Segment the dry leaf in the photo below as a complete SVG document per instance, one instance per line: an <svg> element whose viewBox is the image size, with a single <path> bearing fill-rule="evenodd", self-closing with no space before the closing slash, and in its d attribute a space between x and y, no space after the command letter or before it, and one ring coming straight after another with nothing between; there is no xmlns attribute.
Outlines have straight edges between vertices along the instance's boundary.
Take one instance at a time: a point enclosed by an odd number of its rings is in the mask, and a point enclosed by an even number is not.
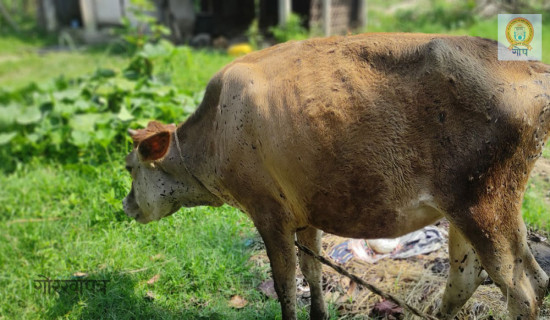
<svg viewBox="0 0 550 320"><path fill-rule="evenodd" d="M72 275L75 277L80 278L87 277L88 275L87 273L81 272L76 272Z"/></svg>
<svg viewBox="0 0 550 320"><path fill-rule="evenodd" d="M245 307L248 303L245 299L238 295L233 295L235 296L232 296L229 302L230 307L232 307L238 309Z"/></svg>
<svg viewBox="0 0 550 320"><path fill-rule="evenodd" d="M160 276L161 275L157 274L155 275L147 281L148 286L149 285L152 285L159 280Z"/></svg>
<svg viewBox="0 0 550 320"><path fill-rule="evenodd" d="M350 281L350 284L348 289L346 293L348 296L352 297L354 293L357 286L357 285L354 281Z"/></svg>
<svg viewBox="0 0 550 320"><path fill-rule="evenodd" d="M147 291L147 292L144 298L146 300L151 301L155 300L155 296L153 292L151 291Z"/></svg>
<svg viewBox="0 0 550 320"><path fill-rule="evenodd" d="M153 256L152 256L148 258L152 261L155 261L160 260L164 258L164 255L162 253L158 253L160 254L157 254Z"/></svg>
<svg viewBox="0 0 550 320"><path fill-rule="evenodd" d="M372 314L378 316L387 317L385 318L393 319L400 318L401 315L403 315L403 308L399 306L392 301L386 300L384 300L376 304L372 310Z"/></svg>
<svg viewBox="0 0 550 320"><path fill-rule="evenodd" d="M271 279L263 282L259 285L258 289L264 294L268 297L273 299L277 299L278 298L274 287L274 281Z"/></svg>

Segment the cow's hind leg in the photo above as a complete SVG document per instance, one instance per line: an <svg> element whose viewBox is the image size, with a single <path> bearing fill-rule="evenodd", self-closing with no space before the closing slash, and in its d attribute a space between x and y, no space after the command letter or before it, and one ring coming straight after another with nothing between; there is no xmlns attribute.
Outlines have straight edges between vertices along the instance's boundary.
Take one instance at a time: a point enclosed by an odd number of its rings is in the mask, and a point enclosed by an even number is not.
<svg viewBox="0 0 550 320"><path fill-rule="evenodd" d="M526 229L521 216L519 208L512 208L502 205L503 209L499 211L498 219L488 219L493 215L485 213L484 208L472 208L468 215L462 215L461 228L462 234L468 239L474 248L484 268L506 297L509 314L512 319L532 320L537 319L548 283L548 277L536 262L527 244ZM482 220L478 220L474 217L486 217Z"/></svg>
<svg viewBox="0 0 550 320"><path fill-rule="evenodd" d="M437 316L442 319L453 319L460 309L484 280L488 275L483 269L476 253L471 245L454 226L451 226L449 232L449 256L450 266L448 279L443 298Z"/></svg>
<svg viewBox="0 0 550 320"><path fill-rule="evenodd" d="M527 244L524 232L520 239L518 231L518 237L512 236L499 239L503 242L491 242L489 246L480 246L479 250L482 263L490 276L500 289L507 301L509 314L512 319L532 320L537 319L548 284L548 277L536 262Z"/></svg>
<svg viewBox="0 0 550 320"><path fill-rule="evenodd" d="M310 319L327 319L328 316L323 296L321 280L322 278L322 270L320 262L304 252L300 251L299 254L299 261L301 269L309 285L311 294L311 300ZM319 254L321 247L321 239L322 231L312 227L308 227L305 229L297 232L297 239L299 243L309 248L315 253Z"/></svg>

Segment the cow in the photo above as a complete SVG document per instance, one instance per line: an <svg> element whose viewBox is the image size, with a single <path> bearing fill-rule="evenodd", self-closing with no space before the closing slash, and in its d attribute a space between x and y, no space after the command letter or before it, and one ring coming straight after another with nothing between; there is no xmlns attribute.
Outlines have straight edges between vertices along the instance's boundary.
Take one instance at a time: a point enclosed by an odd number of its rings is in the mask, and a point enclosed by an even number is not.
<svg viewBox="0 0 550 320"><path fill-rule="evenodd" d="M512 319L537 319L548 284L548 277L533 258L526 241L526 228L521 215L521 205L529 175L549 135L550 121L550 66L534 61L500 61L497 57L498 44L494 41L475 37L420 34L386 34L382 33L293 41L252 53L234 61L215 74L208 84L203 101L192 115L178 127L152 122L147 128L132 132L134 148L125 160L133 179L132 189L123 202L126 214L142 223L160 219L175 212L181 207L230 204L249 216L264 241L284 319L296 319L295 240L319 254L322 231L345 237L372 239L397 237L445 218L449 221L449 277L436 317L451 320L486 277L490 276L508 300L508 312ZM299 263L311 290L311 319L327 319L327 311L322 293L321 266L315 259L299 252Z"/></svg>

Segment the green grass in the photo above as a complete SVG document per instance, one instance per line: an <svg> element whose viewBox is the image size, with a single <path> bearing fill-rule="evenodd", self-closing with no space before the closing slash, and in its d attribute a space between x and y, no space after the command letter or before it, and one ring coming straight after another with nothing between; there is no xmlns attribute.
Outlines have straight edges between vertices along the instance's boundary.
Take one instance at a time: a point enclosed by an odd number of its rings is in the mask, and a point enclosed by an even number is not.
<svg viewBox="0 0 550 320"><path fill-rule="evenodd" d="M230 207L185 209L157 223L141 225L125 216L120 202L130 188L130 178L123 168L123 159L130 145L113 146L114 153L101 160L88 155L75 163L61 164L46 159L36 158L26 163L20 163L14 172L0 176L0 265L0 319L34 319L45 318L94 319L102 318L117 319L280 319L280 307L276 300L268 299L256 289L269 275L268 270L247 262L252 252L246 245L256 233L249 219L239 211ZM37 54L37 46L4 39L11 44L16 52L0 53L0 85L18 87L34 82L50 81L60 75L70 77L91 72L98 66L119 70L128 63L128 58L90 50L75 52L53 52L44 56ZM182 48L168 65L158 67L169 71L174 84L190 94L200 94L213 74L233 58L222 53ZM86 272L89 279L109 279L107 294L85 291L81 295L59 294L46 295L33 288L33 281L43 275L56 279L71 279L75 272ZM234 294L249 301L244 309L232 309L228 303ZM301 319L308 319L306 308L301 306L299 313ZM151 286L146 282L157 274L161 277ZM153 302L144 298L149 290L155 297Z"/></svg>
<svg viewBox="0 0 550 320"><path fill-rule="evenodd" d="M120 56L82 51L60 51L41 49L39 50L35 47L21 47L15 52L0 54L0 87L7 89L12 89L19 88L32 82L41 83L62 75L70 78L92 72L99 67L108 68L116 68L121 65L125 65L126 59Z"/></svg>
<svg viewBox="0 0 550 320"><path fill-rule="evenodd" d="M12 49L7 52L0 51L0 86L4 89L16 89L34 82L38 83L50 81L54 78L60 76L71 78L90 73L100 67L118 70L127 65L129 60L128 56L111 54L96 50L78 50L72 51L65 49L61 51L51 49L41 49L33 45L17 42L13 44L15 40L8 40L0 38L0 49L5 42L7 47L12 44ZM221 52L203 50L198 51L183 47L164 69L170 70L173 84L184 90L185 93L192 94L203 90L210 77L224 65L235 59Z"/></svg>
<svg viewBox="0 0 550 320"><path fill-rule="evenodd" d="M121 319L144 318L167 319L274 319L280 312L276 300L266 300L255 288L267 275L264 270L255 269L248 261L251 252L246 246L246 240L254 236L254 227L245 215L230 207L182 209L177 213L156 223L141 226L124 215L120 202L129 188L130 180L121 163L109 163L99 166L80 165L74 166L45 165L37 161L7 176L0 176L0 213L0 281L2 300L0 304L0 318L9 319L67 318L72 319L96 319L100 317ZM86 272L90 279L109 279L107 294L85 291L82 295L66 294L45 295L40 291L33 289L33 280L42 275L57 279L70 279L75 272ZM228 300L236 293L250 302L242 311L228 307ZM157 274L161 275L157 283L150 285L145 282ZM147 291L152 291L156 298L153 302L144 299ZM307 314L302 310L302 318Z"/></svg>
<svg viewBox="0 0 550 320"><path fill-rule="evenodd" d="M546 196L550 191L550 183L538 177L532 177L529 182L529 184L525 194L522 210L524 219L528 225L536 229L545 231L546 233L550 232L550 222L549 211L550 207L548 201L545 201Z"/></svg>
<svg viewBox="0 0 550 320"><path fill-rule="evenodd" d="M205 88L207 83L212 76L225 65L232 61L234 58L222 52L202 50L199 51L185 48L171 59L169 67L172 71L172 83L185 92L191 95L197 92L202 92Z"/></svg>

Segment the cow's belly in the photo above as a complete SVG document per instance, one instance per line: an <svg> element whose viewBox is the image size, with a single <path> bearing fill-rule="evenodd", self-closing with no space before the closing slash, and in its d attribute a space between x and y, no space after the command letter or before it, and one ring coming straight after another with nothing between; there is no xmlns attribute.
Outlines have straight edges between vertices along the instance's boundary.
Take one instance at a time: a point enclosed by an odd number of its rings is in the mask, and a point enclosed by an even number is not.
<svg viewBox="0 0 550 320"><path fill-rule="evenodd" d="M406 206L398 207L382 206L376 205L372 207L358 207L355 205L350 205L346 208L341 206L326 206L324 211L320 208L314 212L310 212L309 222L313 226L326 232L334 234L343 237L373 239L374 238L394 238L411 232L433 223L444 217L443 214L438 210L431 200L424 197L420 197Z"/></svg>

